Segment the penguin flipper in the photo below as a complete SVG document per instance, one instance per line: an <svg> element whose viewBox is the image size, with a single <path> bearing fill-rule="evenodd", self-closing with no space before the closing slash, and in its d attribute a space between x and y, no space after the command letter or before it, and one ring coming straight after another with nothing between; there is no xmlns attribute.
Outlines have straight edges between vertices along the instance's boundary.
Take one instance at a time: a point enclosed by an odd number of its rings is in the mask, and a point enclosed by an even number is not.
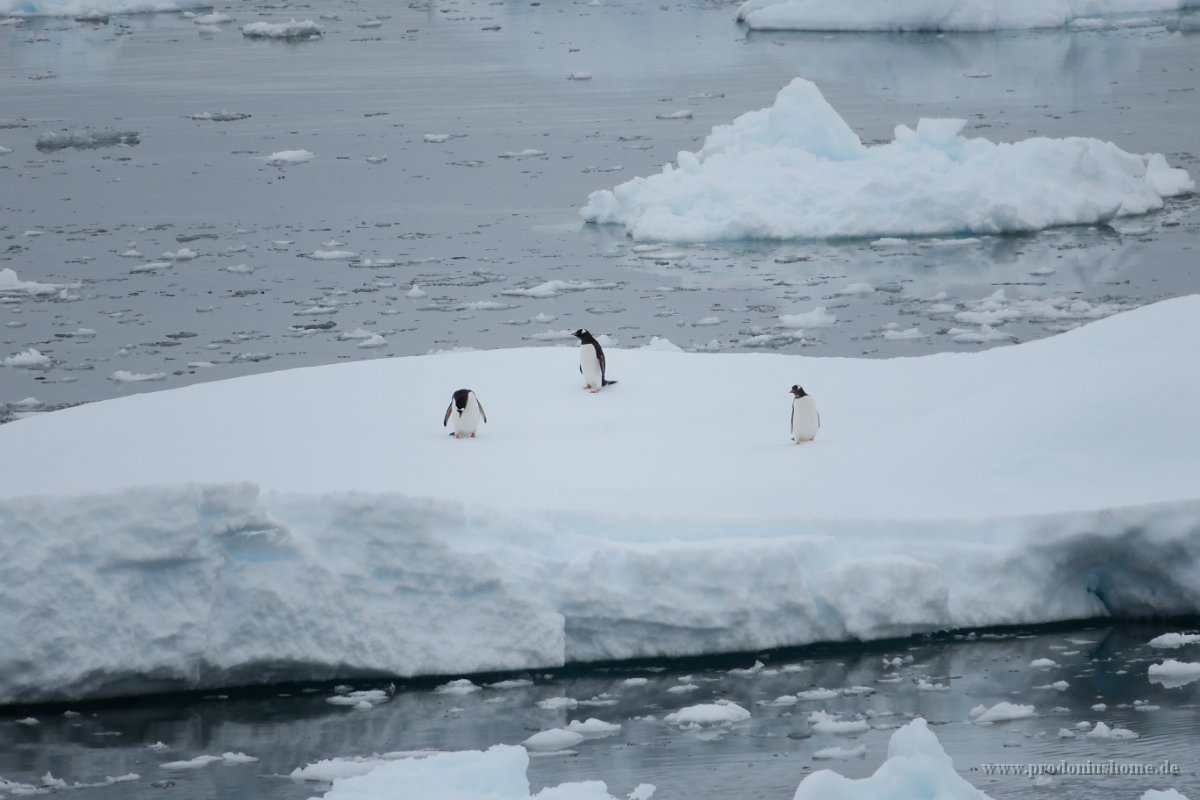
<svg viewBox="0 0 1200 800"><path fill-rule="evenodd" d="M618 381L616 380L602 379L602 385L605 386L616 384Z"/></svg>
<svg viewBox="0 0 1200 800"><path fill-rule="evenodd" d="M454 408L454 403L455 402L451 401L446 410L443 421L443 427L447 427L448 420Z"/></svg>
<svg viewBox="0 0 1200 800"><path fill-rule="evenodd" d="M483 422L486 423L487 419L486 414L481 404L476 397L476 403L480 411L481 417Z"/></svg>

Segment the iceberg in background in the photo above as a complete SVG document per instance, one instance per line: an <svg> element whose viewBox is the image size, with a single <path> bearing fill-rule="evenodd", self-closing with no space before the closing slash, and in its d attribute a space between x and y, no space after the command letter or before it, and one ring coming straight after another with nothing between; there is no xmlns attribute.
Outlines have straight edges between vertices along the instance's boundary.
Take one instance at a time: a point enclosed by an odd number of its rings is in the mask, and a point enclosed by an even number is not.
<svg viewBox="0 0 1200 800"><path fill-rule="evenodd" d="M1169 167L1163 155L1131 155L1111 143L1076 137L1061 139L1037 137L1009 144L962 136L963 119L921 119L915 129L897 125L892 143L865 146L810 81L797 78L781 91L772 107L745 113L728 125L715 126L699 152L683 151L657 175L635 178L608 190L593 192L580 213L586 222L622 225L633 239L686 242L738 239L795 239L1029 232L1060 225L1093 224L1161 209L1165 198L1192 192L1195 184L1185 170Z"/></svg>
<svg viewBox="0 0 1200 800"><path fill-rule="evenodd" d="M962 31L978 32L1011 29L1057 28L1075 24L1084 24L1098 17L1169 12L1175 12L1196 6L1195 0L1015 0L851 0L843 3L830 3L819 0L748 0L739 7L737 18L753 30L853 31Z"/></svg>
<svg viewBox="0 0 1200 800"><path fill-rule="evenodd" d="M162 0L158 2L151 0L0 0L0 16L37 17L71 17L92 14L132 14L181 11L213 8L212 0Z"/></svg>

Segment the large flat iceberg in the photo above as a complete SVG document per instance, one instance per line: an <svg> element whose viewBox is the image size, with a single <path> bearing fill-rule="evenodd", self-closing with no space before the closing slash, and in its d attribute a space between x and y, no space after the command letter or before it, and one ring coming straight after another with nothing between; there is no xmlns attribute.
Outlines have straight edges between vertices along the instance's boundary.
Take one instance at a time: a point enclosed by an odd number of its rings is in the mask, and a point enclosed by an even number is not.
<svg viewBox="0 0 1200 800"><path fill-rule="evenodd" d="M739 7L737 17L753 30L853 31L965 31L975 32L1011 29L1057 28L1114 15L1148 14L1179 11L1197 5L1195 0L906 0L850 0L840 3L830 3L823 0L748 0Z"/></svg>
<svg viewBox="0 0 1200 800"><path fill-rule="evenodd" d="M1165 198L1192 192L1195 183L1184 169L1169 167L1162 154L1132 155L1111 143L1087 138L1032 138L1010 144L963 136L964 119L921 119L915 129L900 124L891 143L865 146L811 82L797 77L779 93L772 107L743 114L728 125L715 126L698 153L683 151L657 175L636 177L609 190L593 191L581 213L585 222L621 225L633 239L687 242L749 238L773 240L955 234L991 234L1035 231L1054 226L1101 223L1122 216L1142 214L1162 208Z"/></svg>
<svg viewBox="0 0 1200 800"><path fill-rule="evenodd" d="M515 670L606 659L728 652L823 641L876 638L939 629L1097 617L1200 613L1200 374L1193 368L1200 327L1200 296L1188 296L1120 314L1059 336L997 350L884 360L813 358L776 354L686 354L666 346L609 350L609 374L621 382L595 395L580 388L575 348L534 348L396 358L276 372L80 406L0 426L0 608L0 703L90 697L279 680ZM477 439L448 438L440 422L452 391L465 385L475 389L489 416ZM815 442L797 447L788 439L789 386L799 382L816 398L824 425Z"/></svg>

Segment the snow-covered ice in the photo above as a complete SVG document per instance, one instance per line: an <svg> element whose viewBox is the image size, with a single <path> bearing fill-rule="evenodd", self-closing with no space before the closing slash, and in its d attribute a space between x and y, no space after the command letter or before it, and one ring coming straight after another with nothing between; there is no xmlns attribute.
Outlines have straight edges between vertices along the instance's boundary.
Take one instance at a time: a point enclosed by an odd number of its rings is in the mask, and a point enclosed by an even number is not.
<svg viewBox="0 0 1200 800"><path fill-rule="evenodd" d="M1156 637L1148 642L1149 646L1162 649L1176 649L1188 645L1200 643L1200 634L1190 633L1169 632Z"/></svg>
<svg viewBox="0 0 1200 800"><path fill-rule="evenodd" d="M593 191L581 213L585 222L621 225L633 239L687 242L751 238L779 240L794 239L1028 232L1060 225L1092 224L1163 208L1165 198L1192 192L1195 183L1184 169L1170 168L1162 154L1132 155L1112 143L1080 137L1053 139L1039 136L1010 144L963 136L964 119L920 119L915 129L898 124L892 142L865 146L812 82L798 77L780 91L771 107L743 114L730 124L715 126L698 152L683 151L657 175L635 178L610 190Z"/></svg>
<svg viewBox="0 0 1200 800"><path fill-rule="evenodd" d="M1107 21L1096 17L1154 12L1176 12L1194 5L1194 0L1059 0L1055 2L1040 0L912 0L898 3L887 0L858 0L848 3L830 3L819 0L749 0L738 7L737 18L756 30L861 31L965 31L976 32L1009 29L1053 28L1069 26L1078 28L1151 23L1146 20L1133 24L1127 20Z"/></svg>
<svg viewBox="0 0 1200 800"><path fill-rule="evenodd" d="M1195 614L1200 608L1200 507L1193 467L1200 448L1200 378L1190 365L1200 328L1200 298L1192 295L1125 312L1052 338L985 352L884 360L813 358L776 354L688 354L670 348L608 349L608 365L622 382L600 396L579 390L576 347L446 353L289 370L121 398L33 416L0 426L0 450L19 459L0 491L0 659L0 702L75 698L243 683L274 676L463 675L606 659L687 655L894 636L939 629L1113 616ZM476 440L448 442L440 424L447 393L465 384L487 397L488 429ZM822 438L809 449L789 446L787 388L799 380L822 398ZM658 402L681 386L705 387L675 409ZM572 468L586 452L586 481Z"/></svg>
<svg viewBox="0 0 1200 800"><path fill-rule="evenodd" d="M299 21L292 19L285 23L256 22L247 24L242 27L242 33L245 37L252 38L285 39L308 39L317 38L323 35L323 31L319 25L311 20Z"/></svg>
<svg viewBox="0 0 1200 800"><path fill-rule="evenodd" d="M903 798L926 797L942 800L987 800L987 795L974 787L954 769L953 763L923 719L916 719L893 733L888 744L887 760L870 776L862 779L849 779L831 770L820 770L805 777L796 790L793 800L899 800Z"/></svg>
<svg viewBox="0 0 1200 800"><path fill-rule="evenodd" d="M1148 674L1150 682L1162 684L1165 688L1178 688L1196 681L1200 681L1200 663L1179 661L1174 659L1165 659L1162 663L1149 665Z"/></svg>
<svg viewBox="0 0 1200 800"><path fill-rule="evenodd" d="M984 724L1028 718L1036 715L1035 707L1031 705L1015 704L1006 701L1002 701L988 708L980 708L978 714L972 713L972 720L979 724Z"/></svg>

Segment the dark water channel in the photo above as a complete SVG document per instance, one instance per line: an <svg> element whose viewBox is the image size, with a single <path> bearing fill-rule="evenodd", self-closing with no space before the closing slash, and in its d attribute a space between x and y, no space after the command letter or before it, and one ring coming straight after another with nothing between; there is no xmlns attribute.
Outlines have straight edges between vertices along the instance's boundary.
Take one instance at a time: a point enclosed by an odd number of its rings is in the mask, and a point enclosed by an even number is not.
<svg viewBox="0 0 1200 800"><path fill-rule="evenodd" d="M1200 796L1196 742L1200 736L1200 681L1171 689L1148 680L1148 666L1165 658L1200 661L1200 643L1165 651L1146 644L1162 632L1195 630L1197 619L1157 624L1102 624L961 634L870 644L476 678L477 691L448 694L445 682L397 685L386 701L367 709L329 703L339 690L329 685L292 686L244 694L160 697L92 706L7 709L0 717L0 777L32 789L45 778L92 785L78 790L91 798L304 798L323 795L329 784L292 780L291 771L322 760L414 751L484 749L496 743L518 744L534 733L593 718L621 726L613 735L583 741L566 754L532 757L528 773L533 790L565 782L604 779L613 797L623 797L641 782L656 785L656 798L790 798L805 774L827 767L855 778L871 774L883 761L890 732L918 715L928 720L959 773L994 798L1139 798L1146 789L1176 789L1188 797ZM1039 783L1028 777L986 775L987 763L1084 764L1088 763L1172 764L1180 773L1161 777L1061 776ZM673 710L721 699L749 710L751 719L704 731L685 731L663 720ZM1027 718L986 725L971 722L972 709L1002 702L1034 706ZM839 735L815 731L809 717L818 710L866 724L866 732ZM228 753L244 754L258 760L170 770L162 764ZM1138 738L1111 740L1088 738L1078 724L1085 721L1133 731ZM816 752L833 747L851 751L863 746L862 756L831 760L813 759ZM367 683L356 690L393 687ZM1043 658L1055 666L1032 666ZM1062 739L1062 728L1078 733Z"/></svg>

